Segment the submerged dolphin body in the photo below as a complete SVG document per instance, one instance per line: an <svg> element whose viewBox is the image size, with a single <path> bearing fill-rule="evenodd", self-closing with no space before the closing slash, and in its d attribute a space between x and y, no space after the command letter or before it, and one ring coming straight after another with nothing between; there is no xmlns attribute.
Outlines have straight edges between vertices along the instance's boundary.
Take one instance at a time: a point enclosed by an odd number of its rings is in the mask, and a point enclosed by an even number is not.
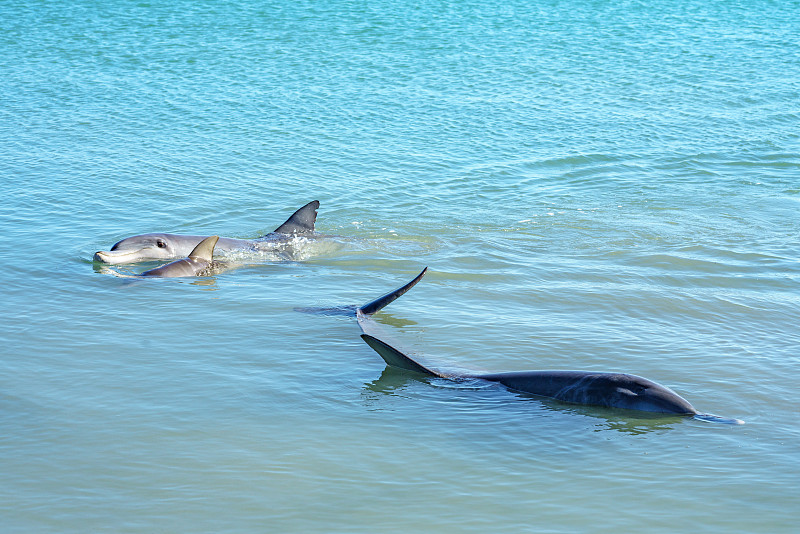
<svg viewBox="0 0 800 534"><path fill-rule="evenodd" d="M127 237L113 245L110 251L99 251L94 254L94 261L109 264L119 264L132 263L149 260L164 260L186 258L191 252L206 236L154 233ZM274 231L260 238L253 240L238 239L221 237L216 246L216 250L226 252L241 250L257 250L259 244L286 240L291 236L307 236L313 234L319 202L315 200L299 209Z"/></svg>
<svg viewBox="0 0 800 534"><path fill-rule="evenodd" d="M219 236L211 236L202 240L189 254L187 258L181 259L144 272L139 276L148 277L179 277L202 276L206 275L212 266L214 249L219 239Z"/></svg>
<svg viewBox="0 0 800 534"><path fill-rule="evenodd" d="M413 280L400 288L358 308L356 312L362 332L362 339L382 357L387 365L425 375L452 380L477 379L500 384L513 391L551 398L567 403L650 412L658 414L692 416L699 420L743 425L743 421L698 412L691 404L669 388L644 378L632 374L585 371L563 371L551 370L496 373L477 373L447 374L430 369L378 338L366 332L371 329L369 317L399 297L419 281L426 272L427 267Z"/></svg>

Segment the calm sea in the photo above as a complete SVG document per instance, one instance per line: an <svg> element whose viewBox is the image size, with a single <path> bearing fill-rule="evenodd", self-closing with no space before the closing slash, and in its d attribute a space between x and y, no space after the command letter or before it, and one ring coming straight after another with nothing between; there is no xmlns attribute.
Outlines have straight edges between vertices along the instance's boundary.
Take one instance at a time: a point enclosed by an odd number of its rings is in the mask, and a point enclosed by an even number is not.
<svg viewBox="0 0 800 534"><path fill-rule="evenodd" d="M0 526L3 533L170 532L422 532L651 533L796 532L800 497L800 333L800 3L795 0L583 1L289 0L222 2L199 0L0 0L0 254L3 278L0 341ZM435 367L474 370L578 369L630 372L670 386L703 411L747 421L742 427L682 418L654 418L522 397L497 388L445 383L386 369L349 317L300 313L294 308L364 303L408 280L426 265L431 271L419 285L375 318L387 338ZM132 281L107 274L91 258L125 236L155 231L251 238L273 230L301 205L319 199L318 239L302 243L292 261L268 254L239 257L239 267L209 278ZM133 274L157 265L151 262L116 269Z"/></svg>

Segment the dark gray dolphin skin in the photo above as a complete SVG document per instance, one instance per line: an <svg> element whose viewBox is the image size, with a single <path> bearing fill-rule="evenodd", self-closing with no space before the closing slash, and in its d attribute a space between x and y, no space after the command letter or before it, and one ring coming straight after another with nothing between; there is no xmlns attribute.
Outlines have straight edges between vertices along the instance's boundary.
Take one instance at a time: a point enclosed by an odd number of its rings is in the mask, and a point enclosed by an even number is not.
<svg viewBox="0 0 800 534"><path fill-rule="evenodd" d="M181 259L141 273L140 276L147 277L181 277L202 276L206 275L212 265L214 248L219 239L219 236L211 236L202 240L189 254L187 258Z"/></svg>
<svg viewBox="0 0 800 534"><path fill-rule="evenodd" d="M300 307L294 309L299 312L338 316L343 316L356 317L360 324L373 314L377 312L401 296L419 282L427 271L427 266L422 272L409 282L401 287L390 292L368 303L361 306L349 305L333 307Z"/></svg>
<svg viewBox="0 0 800 534"><path fill-rule="evenodd" d="M588 371L566 371L550 370L495 373L478 373L450 374L438 372L421 364L385 342L366 332L369 327L368 317L395 300L418 282L426 272L426 268L411 282L359 308L357 314L362 332L361 338L382 357L387 365L425 375L453 380L468 379L477 379L500 384L513 391L555 399L567 403L650 412L657 414L690 416L705 421L743 425L743 421L698 412L691 404L669 388L644 378L632 374Z"/></svg>
<svg viewBox="0 0 800 534"><path fill-rule="evenodd" d="M418 283L426 273L428 268L426 266L416 277L409 282L398 288L370 302L358 307L356 311L356 315L360 320L367 316L373 315L404 294Z"/></svg>
<svg viewBox="0 0 800 534"><path fill-rule="evenodd" d="M188 257L190 253L206 236L159 233L153 233L127 237L113 245L110 251L99 251L94 254L94 261L109 264L123 264L151 260L166 260ZM248 240L220 237L216 247L218 251L255 250L260 243L285 240L292 236L305 236L313 234L320 201L315 200L299 209L273 232L254 240Z"/></svg>

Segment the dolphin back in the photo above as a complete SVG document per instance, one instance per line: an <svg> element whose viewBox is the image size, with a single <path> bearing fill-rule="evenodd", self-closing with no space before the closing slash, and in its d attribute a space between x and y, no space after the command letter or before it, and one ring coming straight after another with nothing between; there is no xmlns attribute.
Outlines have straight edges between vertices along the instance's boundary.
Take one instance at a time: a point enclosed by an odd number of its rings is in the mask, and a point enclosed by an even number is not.
<svg viewBox="0 0 800 534"><path fill-rule="evenodd" d="M315 229L315 223L317 215L317 210L321 204L316 200L307 204L299 209L274 231L274 233L304 235L313 233Z"/></svg>

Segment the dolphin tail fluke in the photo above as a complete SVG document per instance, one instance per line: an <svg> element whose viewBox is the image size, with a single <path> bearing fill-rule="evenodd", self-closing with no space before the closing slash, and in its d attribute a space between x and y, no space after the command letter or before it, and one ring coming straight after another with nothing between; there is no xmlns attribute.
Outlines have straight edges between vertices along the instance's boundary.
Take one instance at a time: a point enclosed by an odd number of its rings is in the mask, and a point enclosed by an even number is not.
<svg viewBox="0 0 800 534"><path fill-rule="evenodd" d="M192 251L189 255L190 258L204 260L209 262L212 261L213 254L215 246L220 237L215 235L206 238L199 243Z"/></svg>
<svg viewBox="0 0 800 534"><path fill-rule="evenodd" d="M401 296L420 281L427 271L427 267L425 267L415 278L403 286L379 298L361 306L356 310L361 314L366 316L374 314Z"/></svg>
<svg viewBox="0 0 800 534"><path fill-rule="evenodd" d="M280 226L273 232L285 234L308 234L314 232L317 213L320 203L316 200L307 204L299 209Z"/></svg>
<svg viewBox="0 0 800 534"><path fill-rule="evenodd" d="M427 368L413 360L409 357L379 339L367 334L362 334L361 337L367 344L381 356L387 365L398 368L416 372L423 374L437 377L442 375Z"/></svg>

